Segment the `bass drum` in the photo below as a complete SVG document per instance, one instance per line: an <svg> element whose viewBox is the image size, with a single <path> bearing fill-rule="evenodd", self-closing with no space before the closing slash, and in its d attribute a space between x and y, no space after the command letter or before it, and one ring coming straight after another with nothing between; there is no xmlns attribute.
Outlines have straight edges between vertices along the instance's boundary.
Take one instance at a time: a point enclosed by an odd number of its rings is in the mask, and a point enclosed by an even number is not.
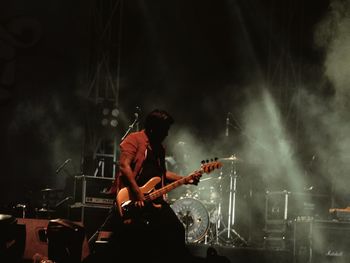
<svg viewBox="0 0 350 263"><path fill-rule="evenodd" d="M191 198L184 198L176 201L171 205L171 207L185 227L186 238L186 242L190 243L194 243L199 242L204 238L208 230L209 226L209 216L207 211L204 205L198 200Z"/></svg>

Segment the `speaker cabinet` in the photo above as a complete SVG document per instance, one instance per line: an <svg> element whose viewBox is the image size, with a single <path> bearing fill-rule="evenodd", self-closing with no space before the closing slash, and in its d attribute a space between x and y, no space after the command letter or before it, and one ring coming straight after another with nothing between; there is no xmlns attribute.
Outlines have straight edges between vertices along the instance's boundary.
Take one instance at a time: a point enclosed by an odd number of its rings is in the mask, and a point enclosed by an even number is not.
<svg viewBox="0 0 350 263"><path fill-rule="evenodd" d="M96 232L98 231L105 221L108 215L111 208L108 206L95 205L81 204L76 204L71 206L70 213L70 219L73 221L82 222L85 228L85 232L86 234L88 239Z"/></svg>
<svg viewBox="0 0 350 263"><path fill-rule="evenodd" d="M294 246L293 250L295 263L301 263L305 262L316 263L326 263L330 262L335 263L341 263L350 262L350 253L349 249L350 245L350 222L329 221L321 220L306 222L295 222L294 231Z"/></svg>
<svg viewBox="0 0 350 263"><path fill-rule="evenodd" d="M17 225L25 228L25 247L23 255L23 262L33 262L33 257L35 254L39 254L43 257L49 258L49 245L50 243L51 252L55 254L60 251L54 249L55 247L55 242L60 241L61 236L60 232L65 232L69 227L73 225L79 228L81 234L79 237L80 239L75 240L76 244L72 244L72 247L76 245L79 246L79 253L81 253L81 260L85 259L90 253L88 243L86 238L85 233L83 235L83 225L79 223L71 222L67 220L61 220L33 219L17 218ZM54 232L52 240L48 239L47 231L50 223L51 230L55 229L55 226L62 226L62 229L59 229L60 233L53 231ZM60 248L59 247L56 242L56 248Z"/></svg>

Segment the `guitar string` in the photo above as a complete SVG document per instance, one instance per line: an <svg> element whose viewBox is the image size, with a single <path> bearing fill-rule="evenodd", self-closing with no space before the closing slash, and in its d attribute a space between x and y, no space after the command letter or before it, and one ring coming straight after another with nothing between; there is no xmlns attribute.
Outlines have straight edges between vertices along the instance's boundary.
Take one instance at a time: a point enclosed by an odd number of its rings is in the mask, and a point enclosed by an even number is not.
<svg viewBox="0 0 350 263"><path fill-rule="evenodd" d="M167 190L170 189L170 190L177 187L178 186L183 184L186 182L182 182L190 178L191 180L194 175L194 173L186 177L180 179L174 182L145 196L145 201L151 201L160 196L168 192ZM209 173L216 169L217 169L221 167L221 163L211 163L213 164L208 164L203 166L199 172L201 172L201 174L206 173L208 174Z"/></svg>
<svg viewBox="0 0 350 263"><path fill-rule="evenodd" d="M177 187L178 186L184 184L186 180L188 179L190 180L194 175L194 173L191 174L174 182L160 189L156 190L145 196L145 201L151 201L160 196L168 192L167 190L170 189L170 190ZM208 174L209 173L216 169L218 169L223 165L219 162L214 162L216 163L212 163L203 165L199 171L201 174L206 173Z"/></svg>

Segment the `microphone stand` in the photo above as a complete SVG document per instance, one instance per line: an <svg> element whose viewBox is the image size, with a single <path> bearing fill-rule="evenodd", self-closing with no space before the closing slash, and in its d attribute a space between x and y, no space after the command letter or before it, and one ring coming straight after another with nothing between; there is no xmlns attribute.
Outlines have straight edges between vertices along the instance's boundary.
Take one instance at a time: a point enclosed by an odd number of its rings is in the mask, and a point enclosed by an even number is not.
<svg viewBox="0 0 350 263"><path fill-rule="evenodd" d="M134 114L135 118L134 120L129 126L127 130L120 140L120 142L122 142L134 127L136 124L137 131L139 127L139 115L136 111ZM116 154L114 154L113 161L113 175L117 174L116 173L116 171L117 159ZM116 149L118 143L116 138L115 136L114 143L114 149Z"/></svg>
<svg viewBox="0 0 350 263"><path fill-rule="evenodd" d="M138 113L133 114L135 115L135 118L132 124L130 124L127 130L121 139L122 142L134 127L137 124L138 127L138 120L139 118Z"/></svg>
<svg viewBox="0 0 350 263"><path fill-rule="evenodd" d="M57 168L55 172L57 173L55 174L59 174L60 172L60 171L72 160L69 158L67 159Z"/></svg>

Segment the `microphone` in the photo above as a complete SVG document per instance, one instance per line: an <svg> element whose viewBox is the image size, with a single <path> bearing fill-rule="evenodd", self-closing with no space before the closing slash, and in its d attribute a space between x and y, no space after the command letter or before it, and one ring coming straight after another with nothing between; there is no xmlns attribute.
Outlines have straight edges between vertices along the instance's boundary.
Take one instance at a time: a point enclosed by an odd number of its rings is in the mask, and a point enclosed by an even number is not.
<svg viewBox="0 0 350 263"><path fill-rule="evenodd" d="M136 106L136 110L134 114L136 123L136 131L139 131L139 113L141 113L141 108L138 106Z"/></svg>
<svg viewBox="0 0 350 263"><path fill-rule="evenodd" d="M63 162L65 163L63 163L57 168L55 172L56 172L57 175L71 160L69 157L68 159Z"/></svg>
<svg viewBox="0 0 350 263"><path fill-rule="evenodd" d="M230 124L229 113L227 114L226 123L225 136L228 137L229 135L229 126Z"/></svg>
<svg viewBox="0 0 350 263"><path fill-rule="evenodd" d="M69 196L65 198L59 202L55 205L55 208L57 208L63 204L64 203L74 198L71 196Z"/></svg>
<svg viewBox="0 0 350 263"><path fill-rule="evenodd" d="M134 114L135 118L134 123L132 123L136 125L135 130L138 131L139 131L139 116L138 112L135 112Z"/></svg>

